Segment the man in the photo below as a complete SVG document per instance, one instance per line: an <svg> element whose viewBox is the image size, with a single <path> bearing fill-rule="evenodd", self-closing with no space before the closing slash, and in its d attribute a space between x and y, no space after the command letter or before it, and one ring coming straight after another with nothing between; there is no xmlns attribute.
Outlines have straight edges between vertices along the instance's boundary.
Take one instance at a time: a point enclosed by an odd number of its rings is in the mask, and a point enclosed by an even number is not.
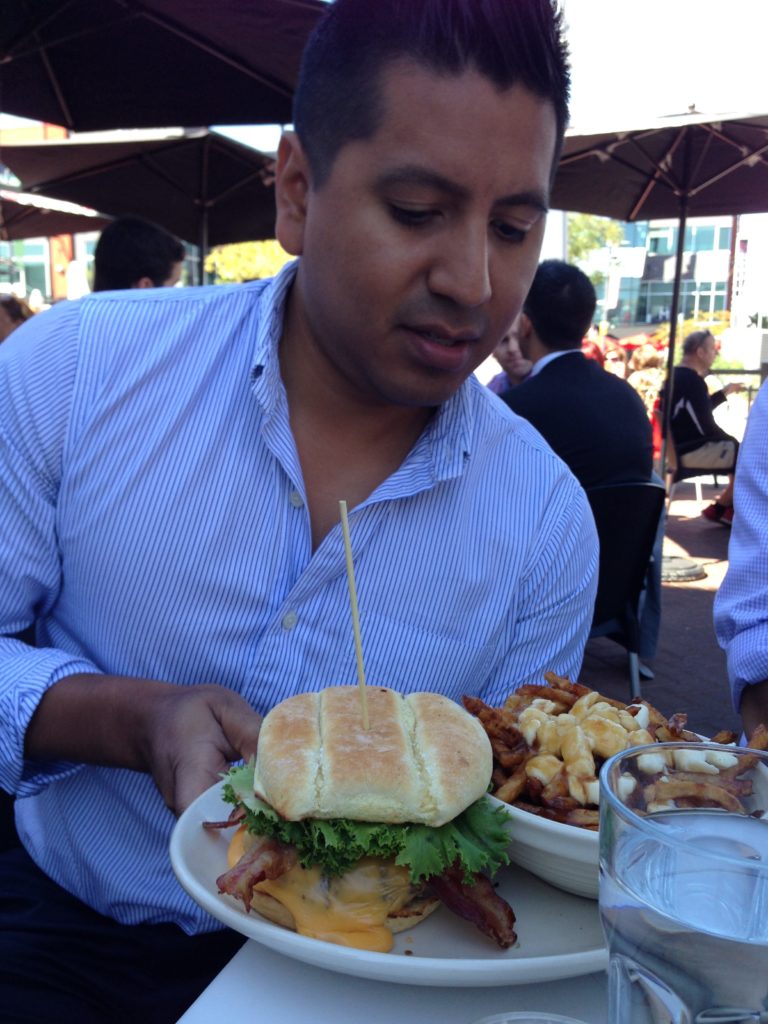
<svg viewBox="0 0 768 1024"><path fill-rule="evenodd" d="M553 259L541 262L524 303L517 330L522 354L533 362L532 374L522 385L502 396L511 409L531 422L586 488L613 483L649 481L652 473L652 430L641 399L627 383L602 369L598 363L585 357L580 348L591 323L596 304L595 290L586 275L575 266Z"/></svg>
<svg viewBox="0 0 768 1024"><path fill-rule="evenodd" d="M26 850L54 884L67 930L51 974L35 951L49 936L49 898L24 911L25 944L0 940L1 1005L20 1005L24 1020L51 1020L51 990L56 1020L172 1020L219 969L235 941L181 891L168 865L167 844L174 818L234 760L253 755L261 713L288 695L356 678L338 499L348 501L367 678L405 691L434 688L454 698L473 691L494 702L548 668L576 676L591 615L597 559L595 532L582 490L529 427L508 413L472 375L516 316L537 265L549 189L567 116L567 73L558 20L549 1L336 0L307 47L295 101L295 132L281 139L277 163L277 238L298 259L272 281L226 287L104 294L56 307L0 358L0 428L12 444L0 445L4 533L0 539L0 607L8 634L37 619L37 649L2 641L0 783L17 794L17 824ZM17 858L9 891L35 894L42 882ZM83 973L92 1015L83 1015ZM0 932L15 928L8 906Z"/></svg>
<svg viewBox="0 0 768 1024"><path fill-rule="evenodd" d="M33 315L33 311L25 300L17 298L12 295L2 295L0 299L0 343L6 340L10 334Z"/></svg>
<svg viewBox="0 0 768 1024"><path fill-rule="evenodd" d="M172 235L163 229L147 221L134 217L123 217L112 222L102 231L94 253L94 292L132 288L171 287L180 281L185 253L183 245Z"/></svg>
<svg viewBox="0 0 768 1024"><path fill-rule="evenodd" d="M717 345L713 336L707 329L689 333L683 344L683 356L679 365L674 369L670 426L678 462L684 469L700 469L704 472L728 473L729 483L714 503L703 510L702 515L709 520L730 525L733 520L733 478L738 452L738 441L717 425L712 411L725 401L728 395L743 390L743 384L732 382L710 396L704 381L717 357Z"/></svg>
<svg viewBox="0 0 768 1024"><path fill-rule="evenodd" d="M515 330L511 328L504 336L494 351L493 356L502 368L502 372L498 373L487 383L487 387L496 394L500 395L521 383L530 373L532 366L529 360L525 359L520 351L519 344Z"/></svg>
<svg viewBox="0 0 768 1024"><path fill-rule="evenodd" d="M727 654L728 670L735 708L741 712L745 733L748 738L760 723L768 725L768 460L768 384L763 383L751 409L739 456L739 469L734 488L734 505L739 514L734 518L728 553L728 571L715 599L714 620L718 641Z"/></svg>

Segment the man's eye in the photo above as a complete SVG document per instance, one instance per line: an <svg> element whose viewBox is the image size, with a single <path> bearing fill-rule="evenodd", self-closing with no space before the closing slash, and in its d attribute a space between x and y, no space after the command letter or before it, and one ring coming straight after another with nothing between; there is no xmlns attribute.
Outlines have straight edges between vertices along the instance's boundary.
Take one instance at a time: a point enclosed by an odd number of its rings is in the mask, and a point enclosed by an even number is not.
<svg viewBox="0 0 768 1024"><path fill-rule="evenodd" d="M511 224L501 221L493 221L493 227L498 236L502 241L515 244L525 241L528 231Z"/></svg>
<svg viewBox="0 0 768 1024"><path fill-rule="evenodd" d="M410 227L418 227L423 226L431 222L436 215L434 211L430 209L402 207L391 203L389 207L392 216L397 222Z"/></svg>

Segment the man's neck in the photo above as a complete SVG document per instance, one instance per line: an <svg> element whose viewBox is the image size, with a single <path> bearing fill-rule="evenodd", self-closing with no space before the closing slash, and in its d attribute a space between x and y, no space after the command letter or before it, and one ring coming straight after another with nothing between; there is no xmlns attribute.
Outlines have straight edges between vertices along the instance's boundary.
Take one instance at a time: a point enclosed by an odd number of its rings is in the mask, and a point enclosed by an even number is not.
<svg viewBox="0 0 768 1024"><path fill-rule="evenodd" d="M338 520L338 500L345 499L351 509L363 501L402 464L434 414L435 409L392 405L368 400L329 368L321 353L309 343L307 333L293 320L289 302L279 352L281 375L288 399L289 419L301 466L312 530L313 550Z"/></svg>
<svg viewBox="0 0 768 1024"><path fill-rule="evenodd" d="M706 370L699 365L698 361L687 356L683 356L679 365L692 370L702 377L706 376Z"/></svg>

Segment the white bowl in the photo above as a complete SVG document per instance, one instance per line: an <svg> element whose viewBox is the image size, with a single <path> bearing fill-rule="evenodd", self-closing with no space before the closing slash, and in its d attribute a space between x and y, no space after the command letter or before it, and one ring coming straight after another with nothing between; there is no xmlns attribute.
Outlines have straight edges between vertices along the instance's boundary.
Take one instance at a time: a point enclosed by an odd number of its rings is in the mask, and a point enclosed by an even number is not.
<svg viewBox="0 0 768 1024"><path fill-rule="evenodd" d="M568 892L593 899L598 899L599 863L599 836L597 831L557 822L507 804L493 797L488 797L493 804L504 809L508 817L510 841L508 853L511 861L553 885Z"/></svg>
<svg viewBox="0 0 768 1024"><path fill-rule="evenodd" d="M541 1011L523 1011L497 1014L479 1019L472 1024L585 1024L585 1022L573 1018Z"/></svg>

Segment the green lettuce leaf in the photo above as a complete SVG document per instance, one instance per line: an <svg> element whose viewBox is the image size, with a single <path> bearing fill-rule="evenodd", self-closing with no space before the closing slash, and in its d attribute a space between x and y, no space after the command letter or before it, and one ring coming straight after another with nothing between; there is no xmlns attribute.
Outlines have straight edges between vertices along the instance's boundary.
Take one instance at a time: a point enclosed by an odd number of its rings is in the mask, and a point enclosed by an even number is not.
<svg viewBox="0 0 768 1024"><path fill-rule="evenodd" d="M230 770L222 794L226 802L246 807L245 825L250 832L275 838L296 847L303 867L318 866L329 876L342 875L364 856L394 859L397 864L408 868L411 881L415 883L440 874L458 861L467 882L477 871L492 875L501 865L509 863L507 852L509 837L505 812L482 797L450 822L437 828L416 824L382 824L340 819L307 819L297 822L286 821L253 793L253 763Z"/></svg>

